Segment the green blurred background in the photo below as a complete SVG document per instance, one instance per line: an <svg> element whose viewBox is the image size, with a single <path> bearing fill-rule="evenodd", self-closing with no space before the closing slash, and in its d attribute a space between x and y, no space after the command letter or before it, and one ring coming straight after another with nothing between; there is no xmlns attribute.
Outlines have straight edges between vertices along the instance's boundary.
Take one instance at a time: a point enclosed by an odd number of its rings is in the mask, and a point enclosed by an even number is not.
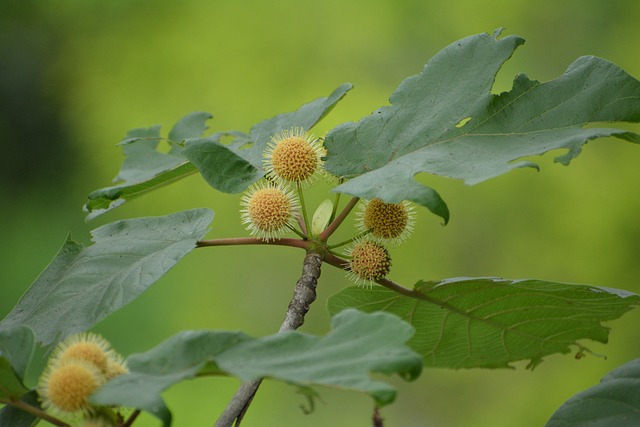
<svg viewBox="0 0 640 427"><path fill-rule="evenodd" d="M319 136L341 122L358 119L381 106L403 78L417 73L432 55L457 39L500 27L527 40L500 73L495 90L507 90L514 75L522 71L541 81L555 78L579 55L596 55L610 60L636 76L640 76L640 2L623 0L455 1L450 0L198 1L3 1L0 6L0 197L2 201L0 228L0 318L5 315L55 254L69 231L76 240L89 244L89 229L120 218L165 214L189 208L208 207L217 212L210 238L245 235L238 218L239 196L217 193L195 175L86 224L81 207L89 191L109 185L123 158L116 144L130 128L162 124L165 133L184 114L199 110L213 113L212 130L249 130L251 125L279 113L291 111L349 81L356 87L314 131ZM415 233L409 243L393 251L393 278L410 287L416 280L466 276L528 277L613 287L639 292L640 196L637 190L640 147L613 139L591 142L569 168L552 163L553 153L537 159L543 171L519 170L474 187L441 178L421 175L420 179L438 189L453 211L450 224L443 228L438 218L421 208ZM202 328L241 330L258 337L277 331L300 271L303 254L291 248L208 248L193 252L137 300L95 327L124 355L143 351L180 330ZM541 426L565 399L594 384L614 367L640 356L637 310L611 324L610 345L586 344L608 358L551 356L532 373L519 362L516 370L426 370L414 384L391 379L399 389L398 401L382 411L388 426ZM368 396L323 388L314 414L305 416L298 406L306 401L289 386L268 381L261 390L247 416L245 425L369 426L372 404ZM174 386L165 395L178 427L211 425L239 384L235 379L203 379ZM323 270L318 298L302 330L323 335L328 329L325 298L348 285L342 273L328 267ZM326 185L311 195L314 204L325 198ZM147 414L135 426L160 425Z"/></svg>

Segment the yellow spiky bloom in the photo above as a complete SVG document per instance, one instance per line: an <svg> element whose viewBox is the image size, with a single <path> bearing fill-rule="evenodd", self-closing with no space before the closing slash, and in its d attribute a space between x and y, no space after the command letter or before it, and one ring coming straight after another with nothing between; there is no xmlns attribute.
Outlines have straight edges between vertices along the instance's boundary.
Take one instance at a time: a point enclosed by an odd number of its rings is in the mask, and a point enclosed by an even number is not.
<svg viewBox="0 0 640 427"><path fill-rule="evenodd" d="M370 285L377 280L384 278L390 272L391 260L387 249L379 243L366 239L362 239L355 242L353 246L349 249L348 254L350 256L348 276L352 281L359 285Z"/></svg>
<svg viewBox="0 0 640 427"><path fill-rule="evenodd" d="M264 153L263 160L263 165L268 176L281 183L294 183L311 184L317 175L316 172L321 170L325 153L320 140L309 134L303 128L298 127L285 130L273 136Z"/></svg>
<svg viewBox="0 0 640 427"><path fill-rule="evenodd" d="M82 413L87 414L92 410L87 398L100 387L106 380L105 376L95 365L90 362L76 359L64 362L50 364L40 380L38 387L38 392L44 409L64 414L73 414Z"/></svg>
<svg viewBox="0 0 640 427"><path fill-rule="evenodd" d="M361 204L361 209L356 215L358 228L362 231L369 231L374 240L395 245L404 242L412 233L414 226L414 213L412 205L407 200L396 204L392 203L387 203L378 198L374 198Z"/></svg>
<svg viewBox="0 0 640 427"><path fill-rule="evenodd" d="M259 183L249 188L241 200L241 221L251 233L261 239L268 241L281 237L284 233L295 226L296 222L294 213L299 210L299 203L293 191L287 189L282 185L270 183Z"/></svg>

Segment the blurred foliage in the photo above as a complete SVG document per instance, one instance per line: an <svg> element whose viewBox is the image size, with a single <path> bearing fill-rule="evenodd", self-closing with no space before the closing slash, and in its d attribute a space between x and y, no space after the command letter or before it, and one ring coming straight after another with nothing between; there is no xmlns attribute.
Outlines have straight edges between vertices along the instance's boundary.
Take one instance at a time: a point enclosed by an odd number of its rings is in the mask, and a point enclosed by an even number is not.
<svg viewBox="0 0 640 427"><path fill-rule="evenodd" d="M216 193L196 175L85 225L81 207L90 191L110 183L123 157L115 145L130 128L161 124L165 129L189 111L213 112L212 130L249 129L250 125L326 94L347 80L357 86L314 131L320 135L342 122L361 118L381 105L403 78L417 73L434 53L459 38L505 26L505 34L518 34L528 40L499 75L495 90L507 90L515 73L523 71L541 81L557 77L577 56L593 54L612 61L636 77L640 76L639 3L622 0L539 0L436 1L396 0L229 2L123 0L49 2L30 0L6 0L0 3L0 142L3 153L0 174L1 220L0 317L5 315L58 250L70 230L75 239L87 243L89 230L117 218L166 214L187 208L208 207L217 212L210 237L244 236L237 214L239 196ZM453 216L446 227L426 211L419 214L417 229L409 244L395 250L391 278L409 286L418 279L492 275L513 278L529 277L616 287L639 292L640 196L636 190L639 147L613 140L600 140L586 145L584 154L567 168L553 163L549 155L541 159L542 172L521 170L471 188L454 181L425 175L418 178L438 190L448 203ZM235 247L195 250L139 299L100 324L97 329L123 354L143 351L182 329L204 328L242 330L255 337L271 334L278 328L300 271L303 254L288 248ZM570 396L598 382L608 371L640 354L636 328L640 315L634 312L612 323L611 344L591 346L608 358L552 357L535 370L427 370L415 384L398 383L398 402L382 411L391 426L539 426ZM370 426L371 399L363 395L326 390L313 415L305 416L297 405L306 403L291 387L267 382L247 415L247 425L277 425L285 418L289 424ZM165 393L177 425L209 425L222 410L237 386L236 380L216 379L181 384ZM328 317L322 301L348 284L340 271L324 268L317 301L303 330L321 333L328 331ZM156 420L143 417L136 426L156 426ZM320 189L309 198L316 205L325 198Z"/></svg>

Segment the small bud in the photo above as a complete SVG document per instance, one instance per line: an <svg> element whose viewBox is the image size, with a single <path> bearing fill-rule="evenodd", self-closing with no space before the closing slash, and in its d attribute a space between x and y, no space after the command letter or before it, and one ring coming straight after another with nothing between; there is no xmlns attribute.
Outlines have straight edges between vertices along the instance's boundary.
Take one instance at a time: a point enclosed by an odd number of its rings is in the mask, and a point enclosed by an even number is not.
<svg viewBox="0 0 640 427"><path fill-rule="evenodd" d="M379 243L369 240L358 240L349 251L350 260L348 277L358 285L370 285L377 280L384 278L390 272L391 262L390 257L387 249Z"/></svg>

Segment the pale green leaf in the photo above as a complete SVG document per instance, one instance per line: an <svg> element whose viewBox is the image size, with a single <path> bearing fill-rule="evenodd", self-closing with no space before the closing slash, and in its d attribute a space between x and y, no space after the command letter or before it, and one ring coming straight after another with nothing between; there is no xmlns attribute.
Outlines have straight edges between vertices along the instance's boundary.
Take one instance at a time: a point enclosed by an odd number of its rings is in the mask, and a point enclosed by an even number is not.
<svg viewBox="0 0 640 427"><path fill-rule="evenodd" d="M262 378L281 380L308 390L310 386L323 385L361 391L370 394L380 406L389 403L395 398L395 390L388 384L369 378L371 372L390 374L396 373L409 380L416 378L421 373L422 359L404 345L413 333L413 328L395 316L385 313L366 314L355 310L346 310L332 319L332 330L326 337L318 337L292 331L255 339L238 332L183 331L148 352L131 356L127 361L130 372L112 380L92 396L92 401L101 404L115 404L139 408L154 414L168 426L171 416L161 397L161 393L171 385L198 375L230 374L246 381Z"/></svg>
<svg viewBox="0 0 640 427"><path fill-rule="evenodd" d="M415 327L416 333L409 344L413 349L424 357L425 365L432 367L461 368L486 367L493 368L508 367L512 361L530 360L530 367L534 367L550 354L570 352L572 346L584 348L578 341L584 339L607 343L609 330L602 323L619 317L640 302L640 296L620 290L536 280L509 280L494 278L460 278L440 281L420 282L415 286L416 298L403 295L380 286L369 290L356 287L347 288L330 298L328 305L330 312L334 314L346 308L356 308L367 312L382 311L391 312L405 319Z"/></svg>
<svg viewBox="0 0 640 427"><path fill-rule="evenodd" d="M426 207L447 221L449 216L446 205L434 190L417 182L413 177L423 172L464 180L468 184L475 184L520 167L538 167L533 163L522 159L557 149L565 149L566 153L555 159L566 164L580 153L582 145L592 139L609 136L640 143L640 136L625 130L601 127L600 122L640 122L640 82L610 62L594 57L582 57L572 63L561 77L546 83L531 80L524 75L517 76L510 91L498 95L490 93L497 73L524 39L514 36L499 38L497 32L468 37L448 46L430 60L420 74L406 79L390 97L391 106L383 107L356 123L347 123L334 128L327 136L325 143L328 152L325 166L333 175L352 178L334 190L368 199L376 197L394 203L411 200Z"/></svg>
<svg viewBox="0 0 640 427"><path fill-rule="evenodd" d="M24 325L32 328L38 341L46 345L76 332L83 331L136 298L194 248L197 241L203 238L214 215L209 209L196 209L159 217L138 218L113 222L91 231L95 244L85 248L69 238L57 255L26 292L15 307L0 324L0 332Z"/></svg>
<svg viewBox="0 0 640 427"><path fill-rule="evenodd" d="M213 117L208 113L197 112L189 114L178 121L169 133L168 142L171 148L166 152L159 151L159 145L163 140L160 134L160 126L155 126L148 128L131 129L120 143L125 156L120 171L114 179L118 184L114 186L104 188L94 191L88 195L88 199L84 206L84 210L88 213L87 220L92 219L121 205L139 196L164 186L197 172L196 168L181 154L182 149L179 145L184 139L200 137L207 128L206 121Z"/></svg>
<svg viewBox="0 0 640 427"><path fill-rule="evenodd" d="M640 359L636 359L617 368L604 377L599 384L574 396L565 402L552 416L545 427L581 427L585 426L594 427L630 427L640 425Z"/></svg>
<svg viewBox="0 0 640 427"><path fill-rule="evenodd" d="M319 98L302 106L296 111L279 115L253 126L249 135L234 131L215 134L205 138L187 140L183 153L199 170L205 180L215 189L229 193L238 193L242 191L265 174L262 165L262 158L264 150L271 139L274 135L284 130L298 127L309 130L330 112L352 86L348 84L343 84L326 97ZM224 144L222 139L229 136L236 139L230 143Z"/></svg>

